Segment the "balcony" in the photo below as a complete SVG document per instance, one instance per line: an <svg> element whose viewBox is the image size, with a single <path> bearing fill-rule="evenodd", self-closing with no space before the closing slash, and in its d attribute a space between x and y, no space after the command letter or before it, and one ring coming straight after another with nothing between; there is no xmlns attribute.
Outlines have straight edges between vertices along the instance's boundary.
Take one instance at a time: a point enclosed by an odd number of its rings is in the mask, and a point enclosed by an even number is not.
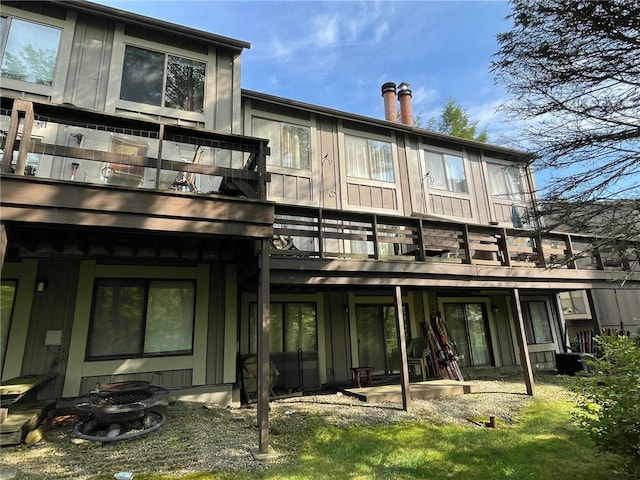
<svg viewBox="0 0 640 480"><path fill-rule="evenodd" d="M426 275L501 278L513 282L554 280L559 283L593 279L610 282L630 276L640 280L640 243L626 243L615 249L599 239L581 235L565 233L540 233L527 229L467 224L423 218L412 218L345 212L337 210L276 206L272 255L276 268L289 269L291 277L316 269L316 274L329 277L353 269L346 262L339 266L319 266L311 261L343 259L362 262L353 272L358 270L393 276L399 275L404 279L415 276L417 281ZM308 262L294 274L295 267L286 261L290 258ZM365 264L373 260L386 260L392 266L378 267ZM589 288L586 283L579 288Z"/></svg>
<svg viewBox="0 0 640 480"><path fill-rule="evenodd" d="M0 146L2 157L2 221L61 225L104 226L145 230L224 234L242 237L270 237L274 207L266 201L266 185L269 180L266 170L267 140L161 123L146 119L108 114L67 106L3 97L0 106Z"/></svg>

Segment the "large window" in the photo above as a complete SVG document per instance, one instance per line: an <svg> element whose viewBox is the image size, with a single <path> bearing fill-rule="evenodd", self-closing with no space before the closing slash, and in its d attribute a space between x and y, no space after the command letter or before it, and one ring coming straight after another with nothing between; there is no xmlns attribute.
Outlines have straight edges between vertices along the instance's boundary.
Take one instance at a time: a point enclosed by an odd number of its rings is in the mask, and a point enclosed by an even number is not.
<svg viewBox="0 0 640 480"><path fill-rule="evenodd" d="M426 178L428 182L428 187L447 191L463 193L468 193L468 189L464 165L463 157L455 155L424 150L424 155Z"/></svg>
<svg viewBox="0 0 640 480"><path fill-rule="evenodd" d="M271 165L306 170L311 170L311 164L310 127L297 125L254 117L252 120L252 135L256 137L265 138L269 139L269 145L271 152L268 158L268 164Z"/></svg>
<svg viewBox="0 0 640 480"><path fill-rule="evenodd" d="M2 61L0 69L0 77L10 79L48 86L52 85L61 33L60 29L11 17L2 16L0 26L0 34Z"/></svg>
<svg viewBox="0 0 640 480"><path fill-rule="evenodd" d="M12 281L2 280L0 288L0 372L2 372L11 322L15 296L16 286L16 282Z"/></svg>
<svg viewBox="0 0 640 480"><path fill-rule="evenodd" d="M96 281L87 353L87 359L112 358L130 358L163 355L190 354L192 350L195 296L195 282L180 280L173 281L159 280L101 279Z"/></svg>
<svg viewBox="0 0 640 480"><path fill-rule="evenodd" d="M206 64L202 62L128 45L126 45L120 95L120 99L129 101L200 113L204 112L204 93Z"/></svg>
<svg viewBox="0 0 640 480"><path fill-rule="evenodd" d="M522 301L522 310L525 327L526 336L528 344L535 344L552 343L553 339L549 317L546 302L542 300L537 301Z"/></svg>
<svg viewBox="0 0 640 480"><path fill-rule="evenodd" d="M472 366L491 365L493 361L485 308L484 303L444 303L443 308L444 320L450 337L449 340L454 342L454 348L460 356L458 362L464 366Z"/></svg>
<svg viewBox="0 0 640 480"><path fill-rule="evenodd" d="M353 177L391 182L394 182L394 173L391 146L389 142L380 141L351 136L345 136L346 149L347 153L347 175Z"/></svg>
<svg viewBox="0 0 640 480"><path fill-rule="evenodd" d="M317 337L316 304L311 302L293 303L271 302L270 307L270 353L296 352L300 349L304 352L317 352ZM257 353L257 304L252 302L250 312L250 353Z"/></svg>
<svg viewBox="0 0 640 480"><path fill-rule="evenodd" d="M590 319L591 315L587 297L587 292L583 290L577 291L560 292L559 296L561 303L564 316L567 319Z"/></svg>
<svg viewBox="0 0 640 480"><path fill-rule="evenodd" d="M523 184L521 171L517 166L507 165L503 165L488 163L487 165L490 187L492 196L500 199L518 201L524 201L524 194L525 190Z"/></svg>

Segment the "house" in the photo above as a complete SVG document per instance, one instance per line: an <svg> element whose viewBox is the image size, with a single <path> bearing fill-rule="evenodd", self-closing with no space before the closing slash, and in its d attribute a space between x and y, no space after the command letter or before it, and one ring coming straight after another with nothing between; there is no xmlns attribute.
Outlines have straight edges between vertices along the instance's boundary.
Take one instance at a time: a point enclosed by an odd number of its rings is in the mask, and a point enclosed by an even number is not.
<svg viewBox="0 0 640 480"><path fill-rule="evenodd" d="M182 396L228 404L241 402L241 391L257 394L264 418L267 386L277 391L316 390L325 385L352 381L352 367L369 366L374 375L404 372L406 346L435 315L444 320L466 377L503 371L523 371L532 394L531 370L555 368L555 354L565 350L567 313L560 301L560 292L604 291L625 296L630 313L639 311L640 268L626 260L610 266L591 245L595 239L566 231L538 235L527 221L535 189L527 153L436 133L412 126L410 85L385 83L379 91L384 118L370 118L241 89L241 58L245 42L82 1L57 0L45 2L3 1L0 75L2 148L0 207L2 267L2 380L54 371L57 377L39 390L41 398L74 398L103 383L144 379ZM402 118L394 118L399 103Z"/></svg>

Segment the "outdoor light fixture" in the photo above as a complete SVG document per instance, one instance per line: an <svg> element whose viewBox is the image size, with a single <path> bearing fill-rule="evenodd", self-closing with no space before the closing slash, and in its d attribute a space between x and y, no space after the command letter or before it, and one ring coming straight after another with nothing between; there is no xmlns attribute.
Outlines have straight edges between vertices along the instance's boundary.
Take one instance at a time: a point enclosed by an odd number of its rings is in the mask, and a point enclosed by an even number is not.
<svg viewBox="0 0 640 480"><path fill-rule="evenodd" d="M48 286L46 281L42 280L36 282L36 291L41 292L46 291Z"/></svg>

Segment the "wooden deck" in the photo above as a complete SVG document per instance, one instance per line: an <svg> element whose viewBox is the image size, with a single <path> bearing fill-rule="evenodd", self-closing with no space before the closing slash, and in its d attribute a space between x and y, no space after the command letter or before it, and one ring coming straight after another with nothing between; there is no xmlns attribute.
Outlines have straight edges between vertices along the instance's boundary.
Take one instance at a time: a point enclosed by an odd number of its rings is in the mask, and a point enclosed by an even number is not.
<svg viewBox="0 0 640 480"><path fill-rule="evenodd" d="M472 382L461 382L453 380L433 380L429 381L411 383L409 388L412 399L419 399L426 400L471 393L475 393L477 386ZM402 399L401 385L375 385L368 387L361 387L345 388L341 389L344 394L353 396L364 402L371 403L380 403L384 402L401 403Z"/></svg>

